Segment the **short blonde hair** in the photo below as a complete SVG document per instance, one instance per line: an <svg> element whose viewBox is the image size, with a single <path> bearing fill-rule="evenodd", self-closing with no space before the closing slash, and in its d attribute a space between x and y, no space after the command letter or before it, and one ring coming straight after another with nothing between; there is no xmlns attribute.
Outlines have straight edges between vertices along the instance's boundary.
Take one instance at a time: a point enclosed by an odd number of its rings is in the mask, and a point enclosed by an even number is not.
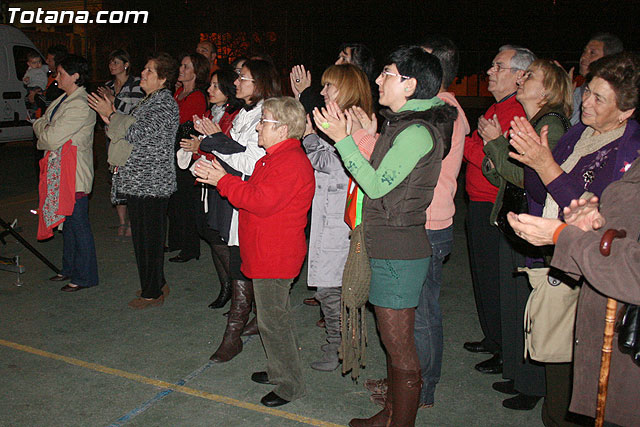
<svg viewBox="0 0 640 427"><path fill-rule="evenodd" d="M336 87L338 91L338 95L336 101L341 109L345 110L354 106L359 106L370 116L373 112L373 104L370 85L366 75L360 68L352 64L340 64L331 66L323 73L321 81L322 85L330 83Z"/></svg>
<svg viewBox="0 0 640 427"><path fill-rule="evenodd" d="M288 129L287 138L293 138L300 139L304 133L306 126L306 113L304 108L299 101L291 97L279 97L277 98L270 98L264 101L263 106L263 112L268 111L272 114L274 119L280 122L277 127L286 125Z"/></svg>
<svg viewBox="0 0 640 427"><path fill-rule="evenodd" d="M551 108L563 110L565 117L570 117L573 107L573 85L566 71L550 60L546 59L536 59L528 68L528 70L541 70L543 74L543 86L545 90L546 105Z"/></svg>

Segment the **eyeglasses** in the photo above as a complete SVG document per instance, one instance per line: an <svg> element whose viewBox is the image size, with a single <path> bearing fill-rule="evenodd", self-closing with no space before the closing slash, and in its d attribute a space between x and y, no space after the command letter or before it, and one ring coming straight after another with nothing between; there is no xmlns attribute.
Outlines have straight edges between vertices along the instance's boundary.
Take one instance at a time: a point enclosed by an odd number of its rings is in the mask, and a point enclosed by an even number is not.
<svg viewBox="0 0 640 427"><path fill-rule="evenodd" d="M281 123L280 121L274 120L263 118L261 118L259 122L262 126L265 123Z"/></svg>
<svg viewBox="0 0 640 427"><path fill-rule="evenodd" d="M241 71L241 67L237 68L234 69L234 70L236 74L240 75Z"/></svg>
<svg viewBox="0 0 640 427"><path fill-rule="evenodd" d="M381 71L380 75L384 77L388 76L392 76L399 77L403 80L407 80L411 78L413 78L412 77L399 74L388 71L386 68Z"/></svg>
<svg viewBox="0 0 640 427"><path fill-rule="evenodd" d="M499 63L491 63L491 65L488 70L495 69L497 73L501 72L503 70L518 70L518 68L512 67L506 67Z"/></svg>
<svg viewBox="0 0 640 427"><path fill-rule="evenodd" d="M241 74L240 73L238 77L240 80L247 81L255 82L255 79L248 77L245 76Z"/></svg>

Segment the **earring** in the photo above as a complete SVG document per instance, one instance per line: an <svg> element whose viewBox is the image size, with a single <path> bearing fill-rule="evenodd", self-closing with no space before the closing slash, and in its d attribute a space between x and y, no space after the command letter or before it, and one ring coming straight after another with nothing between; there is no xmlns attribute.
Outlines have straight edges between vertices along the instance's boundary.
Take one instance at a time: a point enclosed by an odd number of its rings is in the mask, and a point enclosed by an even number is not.
<svg viewBox="0 0 640 427"><path fill-rule="evenodd" d="M407 87L404 88L405 92L409 91L409 88L405 88Z"/></svg>

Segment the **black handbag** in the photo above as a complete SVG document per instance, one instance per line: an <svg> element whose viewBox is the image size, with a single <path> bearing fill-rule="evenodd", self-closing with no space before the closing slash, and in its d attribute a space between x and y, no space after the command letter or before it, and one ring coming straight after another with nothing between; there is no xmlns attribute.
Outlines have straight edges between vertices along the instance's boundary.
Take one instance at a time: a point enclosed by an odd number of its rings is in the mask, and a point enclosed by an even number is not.
<svg viewBox="0 0 640 427"><path fill-rule="evenodd" d="M528 213L528 206L526 190L515 185L507 181L503 195L502 204L500 209L497 215L495 223L501 232L511 238L519 239L508 222L507 215L509 212L513 212L517 214L524 213Z"/></svg>
<svg viewBox="0 0 640 427"><path fill-rule="evenodd" d="M621 311L621 315L617 323L616 328L618 335L618 345L621 352L624 353L629 354L634 362L640 367L640 306L628 304Z"/></svg>
<svg viewBox="0 0 640 427"><path fill-rule="evenodd" d="M626 304L621 311L615 326L615 329L618 334L618 343L619 349L622 353L629 354L636 365L640 366L640 306L631 304ZM610 229L606 231L601 240L600 247L601 255L608 256L610 252L612 242L617 237L625 237L626 233L622 231L619 232L615 230ZM640 236L637 240L640 241Z"/></svg>

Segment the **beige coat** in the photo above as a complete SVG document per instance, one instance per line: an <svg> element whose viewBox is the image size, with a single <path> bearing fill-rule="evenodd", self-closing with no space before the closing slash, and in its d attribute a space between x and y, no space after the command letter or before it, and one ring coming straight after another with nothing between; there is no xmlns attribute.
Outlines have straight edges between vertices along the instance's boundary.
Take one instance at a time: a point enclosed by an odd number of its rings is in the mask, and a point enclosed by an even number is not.
<svg viewBox="0 0 640 427"><path fill-rule="evenodd" d="M72 94L62 101L64 94L52 102L42 117L35 121L33 125L34 133L38 139L37 148L42 150L53 151L61 147L70 139L77 148L76 185L76 192L91 193L94 174L93 161L93 151L94 129L97 114L87 104L87 92L83 87L79 87ZM51 120L51 114L58 104L60 105Z"/></svg>
<svg viewBox="0 0 640 427"><path fill-rule="evenodd" d="M583 232L575 227L567 227L560 234L552 263L556 268L583 276L587 282L583 284L578 304L574 353L573 391L570 411L595 417L596 401L607 296L625 302L640 305L640 245L638 238L640 231L640 160L636 160L620 180L610 184L602 194L601 211L607 222L604 228L597 232ZM614 336L605 420L623 426L640 426L640 367L634 364L629 355L621 353L618 348L618 334ZM603 232L609 228L624 229L628 238L614 240L609 258L602 256L599 251L599 245ZM618 309L623 307L619 302Z"/></svg>

